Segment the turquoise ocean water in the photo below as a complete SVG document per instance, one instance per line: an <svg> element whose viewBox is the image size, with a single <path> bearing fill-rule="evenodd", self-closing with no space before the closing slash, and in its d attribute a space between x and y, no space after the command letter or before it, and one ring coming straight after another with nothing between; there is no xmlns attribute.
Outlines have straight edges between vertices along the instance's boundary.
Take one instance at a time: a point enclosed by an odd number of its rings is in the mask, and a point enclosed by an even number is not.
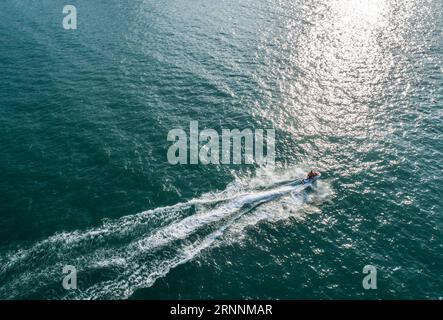
<svg viewBox="0 0 443 320"><path fill-rule="evenodd" d="M438 0L388 1L340 1L336 0L156 1L151 0L71 1L77 7L78 30L64 30L62 26L64 0L3 0L0 9L0 299L206 299L210 298L315 299L443 298L442 124L443 110L443 2ZM168 130L188 127L191 120L198 121L200 128L276 129L276 168L253 165L172 165L167 162ZM279 197L272 197L258 205L253 201L264 189L275 193L282 181L301 178L311 167L323 173L315 189L298 188ZM70 264L78 269L78 289L66 291L62 286L62 267ZM377 267L377 290L365 290L362 286L364 265Z"/></svg>

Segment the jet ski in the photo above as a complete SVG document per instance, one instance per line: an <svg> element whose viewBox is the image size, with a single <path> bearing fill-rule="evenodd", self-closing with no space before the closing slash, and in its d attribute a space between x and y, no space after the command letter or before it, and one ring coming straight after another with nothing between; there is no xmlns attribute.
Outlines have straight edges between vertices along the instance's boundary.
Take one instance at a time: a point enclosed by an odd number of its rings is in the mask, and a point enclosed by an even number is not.
<svg viewBox="0 0 443 320"><path fill-rule="evenodd" d="M303 179L301 180L301 184L305 185L306 184L311 184L320 178L321 175L318 171L317 174L314 176L310 178Z"/></svg>

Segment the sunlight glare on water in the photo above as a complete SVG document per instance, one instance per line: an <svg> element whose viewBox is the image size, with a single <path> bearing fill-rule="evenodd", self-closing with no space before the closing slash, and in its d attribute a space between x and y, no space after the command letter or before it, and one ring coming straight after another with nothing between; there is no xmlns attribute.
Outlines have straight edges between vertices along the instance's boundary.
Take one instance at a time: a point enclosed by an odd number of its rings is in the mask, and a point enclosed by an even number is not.
<svg viewBox="0 0 443 320"><path fill-rule="evenodd" d="M216 0L172 1L142 0L76 1L79 11L79 29L69 33L61 27L61 8L50 1L0 0L0 196L0 299L31 298L122 298L145 299L173 298L272 299L438 298L442 296L443 227L441 198L443 74L443 2L439 0L294 0ZM190 121L198 121L201 129L276 129L276 168L253 165L171 165L167 160L169 130L189 127ZM318 187L281 193L281 185L302 178L311 168L322 172ZM59 272L66 263L78 266L81 290L67 292L60 285ZM363 265L375 264L383 278L379 290L365 291L361 287Z"/></svg>

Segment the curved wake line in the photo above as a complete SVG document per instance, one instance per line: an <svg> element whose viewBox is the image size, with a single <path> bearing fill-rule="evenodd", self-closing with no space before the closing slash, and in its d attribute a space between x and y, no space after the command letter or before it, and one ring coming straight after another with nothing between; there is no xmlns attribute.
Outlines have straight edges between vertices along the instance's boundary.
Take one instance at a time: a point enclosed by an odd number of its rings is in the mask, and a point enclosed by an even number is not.
<svg viewBox="0 0 443 320"><path fill-rule="evenodd" d="M152 286L157 279L166 275L173 268L191 260L222 237L226 230L247 213L252 212L258 206L288 194L302 191L307 185L284 185L263 191L253 191L230 195L223 192L217 194L205 195L200 198L169 206L146 211L130 216L123 217L114 221L105 221L102 226L82 232L78 231L57 234L37 243L29 248L11 252L0 258L0 297L7 299L26 297L49 297L44 292L51 292L50 297L76 299L97 299L104 298L115 299L128 298L136 289ZM63 265L75 265L79 274L87 279L79 289L67 291L62 288L61 283Z"/></svg>

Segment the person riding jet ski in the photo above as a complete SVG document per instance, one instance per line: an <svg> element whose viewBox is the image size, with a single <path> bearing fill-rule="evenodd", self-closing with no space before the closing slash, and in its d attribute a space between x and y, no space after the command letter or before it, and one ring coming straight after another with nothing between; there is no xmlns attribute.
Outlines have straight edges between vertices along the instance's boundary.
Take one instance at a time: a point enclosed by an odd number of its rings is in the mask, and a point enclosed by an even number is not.
<svg viewBox="0 0 443 320"><path fill-rule="evenodd" d="M319 175L319 173L317 172L315 172L312 170L308 173L307 178L307 179L311 179L314 178L314 177Z"/></svg>

